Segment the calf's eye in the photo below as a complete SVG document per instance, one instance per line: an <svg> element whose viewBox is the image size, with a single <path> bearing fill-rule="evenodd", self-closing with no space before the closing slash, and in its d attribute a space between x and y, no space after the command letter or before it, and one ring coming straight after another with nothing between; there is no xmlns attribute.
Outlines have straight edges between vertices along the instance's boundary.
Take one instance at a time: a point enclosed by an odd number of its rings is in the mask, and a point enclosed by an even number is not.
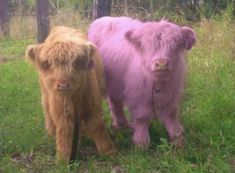
<svg viewBox="0 0 235 173"><path fill-rule="evenodd" d="M92 59L87 58L89 57L84 57L82 58L77 58L73 63L73 65L74 69L79 70L89 70L94 68L95 66L95 65Z"/></svg>
<svg viewBox="0 0 235 173"><path fill-rule="evenodd" d="M83 61L85 60L78 59L76 60L75 60L73 65L75 69L80 70L78 69L83 69L83 67L87 64Z"/></svg>
<svg viewBox="0 0 235 173"><path fill-rule="evenodd" d="M50 65L48 61L46 60L44 61L42 61L40 65L41 69L45 70L49 69Z"/></svg>

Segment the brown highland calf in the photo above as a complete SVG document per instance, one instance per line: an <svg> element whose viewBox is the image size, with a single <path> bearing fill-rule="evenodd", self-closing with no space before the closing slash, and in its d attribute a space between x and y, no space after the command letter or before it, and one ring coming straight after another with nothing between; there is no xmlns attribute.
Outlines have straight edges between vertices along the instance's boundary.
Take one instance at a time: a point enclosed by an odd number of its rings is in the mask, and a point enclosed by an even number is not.
<svg viewBox="0 0 235 173"><path fill-rule="evenodd" d="M95 48L80 31L62 26L58 26L51 31L44 43L35 45L28 46L26 52L26 57L37 69L39 76L39 81L41 88L42 101L45 117L45 126L49 135L56 137L57 159L61 160L68 161L71 153L72 142L74 127L74 122L77 117L79 117L80 135L84 135L92 138L95 142L99 153L110 154L115 151L113 144L106 130L102 117L102 92L104 88L103 81L103 68L102 61Z"/></svg>

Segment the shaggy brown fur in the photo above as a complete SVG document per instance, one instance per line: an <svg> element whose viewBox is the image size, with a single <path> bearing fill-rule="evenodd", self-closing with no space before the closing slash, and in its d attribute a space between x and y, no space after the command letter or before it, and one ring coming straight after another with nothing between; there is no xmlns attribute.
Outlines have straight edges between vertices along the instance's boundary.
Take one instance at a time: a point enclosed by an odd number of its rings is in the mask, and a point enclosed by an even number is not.
<svg viewBox="0 0 235 173"><path fill-rule="evenodd" d="M44 109L45 119L45 126L49 135L56 137L57 157L58 159L68 161L71 151L75 117L79 115L80 125L80 135L84 135L92 138L95 142L99 153L110 154L114 152L115 150L106 129L101 115L102 113L102 97L101 90L103 90L103 69L102 62L94 46L89 42L88 42L86 37L77 30L60 26L53 29L43 44L31 45L27 47L26 53L26 57L36 68L39 74L39 80L41 88L42 100L42 104Z"/></svg>

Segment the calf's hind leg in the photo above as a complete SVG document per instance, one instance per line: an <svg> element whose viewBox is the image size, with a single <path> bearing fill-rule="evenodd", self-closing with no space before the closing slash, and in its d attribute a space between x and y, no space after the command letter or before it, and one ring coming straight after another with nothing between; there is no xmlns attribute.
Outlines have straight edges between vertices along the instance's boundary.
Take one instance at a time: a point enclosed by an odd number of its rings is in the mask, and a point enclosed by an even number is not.
<svg viewBox="0 0 235 173"><path fill-rule="evenodd" d="M93 115L91 119L88 119L90 120L86 122L86 127L85 127L87 131L86 131L88 136L92 138L95 141L98 153L107 154L111 154L115 152L116 151L109 135L106 129L102 118L101 115Z"/></svg>
<svg viewBox="0 0 235 173"><path fill-rule="evenodd" d="M112 119L113 123L112 124L115 129L117 129L122 128L120 127L129 128L130 127L126 118L123 111L123 105L122 101L118 101L109 97L107 99L109 105L109 109L110 109L112 115Z"/></svg>

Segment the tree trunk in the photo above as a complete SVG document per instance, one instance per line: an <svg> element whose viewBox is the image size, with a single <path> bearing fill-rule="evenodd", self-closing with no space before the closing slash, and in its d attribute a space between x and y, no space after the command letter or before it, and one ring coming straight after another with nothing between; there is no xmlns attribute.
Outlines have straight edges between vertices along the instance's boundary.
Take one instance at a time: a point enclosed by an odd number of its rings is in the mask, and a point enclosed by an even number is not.
<svg viewBox="0 0 235 173"><path fill-rule="evenodd" d="M49 10L49 5L48 0L37 0L36 8L37 20L37 24L38 38L38 42L41 43L45 40L49 33L50 27Z"/></svg>
<svg viewBox="0 0 235 173"><path fill-rule="evenodd" d="M124 0L124 12L125 16L129 16L129 5L128 0Z"/></svg>
<svg viewBox="0 0 235 173"><path fill-rule="evenodd" d="M200 9L199 2L201 0L194 0L194 11L195 19L198 21L202 20L201 19L200 12L199 7Z"/></svg>
<svg viewBox="0 0 235 173"><path fill-rule="evenodd" d="M4 36L8 37L9 35L9 27L10 15L10 11L9 0L0 0L0 34L2 34Z"/></svg>
<svg viewBox="0 0 235 173"><path fill-rule="evenodd" d="M110 16L111 12L111 6L112 0L94 0L93 14L93 18L94 20L103 16Z"/></svg>

